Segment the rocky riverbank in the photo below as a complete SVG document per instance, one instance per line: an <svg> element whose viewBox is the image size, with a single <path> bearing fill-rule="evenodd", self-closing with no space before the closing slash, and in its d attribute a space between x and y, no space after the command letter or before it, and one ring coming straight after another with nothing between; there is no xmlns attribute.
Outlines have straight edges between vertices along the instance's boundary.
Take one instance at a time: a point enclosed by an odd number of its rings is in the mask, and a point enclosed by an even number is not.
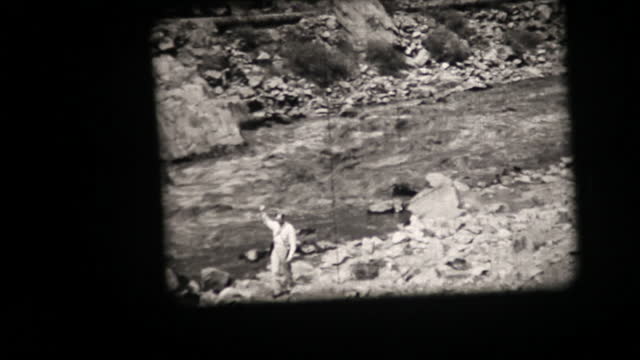
<svg viewBox="0 0 640 360"><path fill-rule="evenodd" d="M492 291L516 291L567 286L576 275L577 246L571 158L566 157L540 171L525 170L504 176L502 182L484 188L464 186L439 173L427 174L426 179L431 185L409 201L414 213L406 225L398 224L396 231L337 244L329 244L309 253L301 252L291 261L296 284L290 293L274 300L281 301L316 300L326 298L391 296ZM205 290L195 283L182 288L183 294L190 294L203 306L232 302L274 301L269 287L271 274L266 270L260 272L252 279L240 279L232 282L224 276L223 285L209 286L210 270L205 270L201 283ZM442 196L443 192L450 191L450 195ZM174 290L181 291L176 284Z"/></svg>

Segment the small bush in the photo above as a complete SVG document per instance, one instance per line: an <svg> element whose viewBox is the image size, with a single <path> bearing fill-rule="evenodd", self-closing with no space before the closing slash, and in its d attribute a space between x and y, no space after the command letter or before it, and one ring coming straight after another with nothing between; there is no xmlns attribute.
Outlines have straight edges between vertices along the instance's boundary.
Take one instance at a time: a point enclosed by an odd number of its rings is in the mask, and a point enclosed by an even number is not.
<svg viewBox="0 0 640 360"><path fill-rule="evenodd" d="M292 42L282 50L281 56L286 59L292 71L299 76L309 79L322 87L326 87L336 81L346 79L352 74L352 60L342 52L334 50L330 50L320 44L312 42Z"/></svg>
<svg viewBox="0 0 640 360"><path fill-rule="evenodd" d="M468 21L462 13L458 11L448 9L446 10L438 11L433 14L433 16L436 20L438 22L443 25L448 29L455 33L460 37L464 39L468 39L475 35L476 31L468 25Z"/></svg>
<svg viewBox="0 0 640 360"><path fill-rule="evenodd" d="M199 71L203 72L207 70L213 70L222 71L230 67L230 63L228 54L224 53L222 54L212 54L203 56L201 62L198 66Z"/></svg>
<svg viewBox="0 0 640 360"><path fill-rule="evenodd" d="M309 162L299 160L295 160L286 163L285 168L283 182L284 184L299 183L304 183L314 181L316 178L314 170L315 170L315 165Z"/></svg>
<svg viewBox="0 0 640 360"><path fill-rule="evenodd" d="M339 34L336 40L336 48L341 52L346 55L350 57L355 57L357 56L357 52L350 40L344 35Z"/></svg>
<svg viewBox="0 0 640 360"><path fill-rule="evenodd" d="M450 63L463 61L471 55L471 51L467 42L462 40L453 32L445 28L440 27L434 31L423 40L423 45L438 62L446 62Z"/></svg>
<svg viewBox="0 0 640 360"><path fill-rule="evenodd" d="M397 3L396 5L397 0L380 0L380 2L384 9L387 14L391 15L398 10L398 8Z"/></svg>
<svg viewBox="0 0 640 360"><path fill-rule="evenodd" d="M269 39L268 35L249 26L242 26L233 30L234 34L240 39L241 39L240 50L247 52L252 51L256 49L261 45L268 43L270 39Z"/></svg>
<svg viewBox="0 0 640 360"><path fill-rule="evenodd" d="M523 54L527 51L535 49L543 40L542 36L537 33L525 30L512 29L505 32L504 35L504 40L507 45L511 47L514 52L519 56Z"/></svg>
<svg viewBox="0 0 640 360"><path fill-rule="evenodd" d="M389 75L396 76L400 70L408 68L408 65L405 60L404 55L395 49L390 43L379 40L372 40L367 43L366 54L366 60L377 67L382 75Z"/></svg>

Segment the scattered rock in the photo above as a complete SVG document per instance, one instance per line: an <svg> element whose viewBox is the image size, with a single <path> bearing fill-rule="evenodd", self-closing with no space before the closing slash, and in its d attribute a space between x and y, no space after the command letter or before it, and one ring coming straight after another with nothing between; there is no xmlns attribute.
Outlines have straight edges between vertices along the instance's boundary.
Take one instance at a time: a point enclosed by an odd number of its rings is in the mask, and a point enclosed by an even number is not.
<svg viewBox="0 0 640 360"><path fill-rule="evenodd" d="M392 200L384 200L386 201L381 201L373 204L369 206L368 211L370 213L375 214L390 213L394 212L394 201Z"/></svg>
<svg viewBox="0 0 640 360"><path fill-rule="evenodd" d="M397 16L394 16L394 21L397 27L405 31L409 32L416 28L418 24L415 19L409 16L401 15ZM421 35L421 32L417 32L420 33Z"/></svg>
<svg viewBox="0 0 640 360"><path fill-rule="evenodd" d="M446 185L452 184L452 180L448 177L441 173L430 173L425 176L425 178L428 183L431 187L436 188Z"/></svg>
<svg viewBox="0 0 640 360"><path fill-rule="evenodd" d="M297 251L305 255L311 254L315 253L318 249L316 245L312 243L304 243L297 247Z"/></svg>
<svg viewBox="0 0 640 360"><path fill-rule="evenodd" d="M453 183L453 184L457 191L462 192L466 192L470 190L469 186L457 180L456 179Z"/></svg>
<svg viewBox="0 0 640 360"><path fill-rule="evenodd" d="M322 240L321 240L316 243L316 245L317 247L322 250L328 250L335 249L336 247L336 245L328 241Z"/></svg>
<svg viewBox="0 0 640 360"><path fill-rule="evenodd" d="M541 180L545 183L552 183L558 181L560 178L556 176L550 175L545 175L541 177Z"/></svg>
<svg viewBox="0 0 640 360"><path fill-rule="evenodd" d="M528 66L527 67L523 67L522 70L523 71L530 76L535 77L542 77L543 75L542 71L534 67Z"/></svg>
<svg viewBox="0 0 640 360"><path fill-rule="evenodd" d="M468 270L470 268L470 264L464 259L458 258L454 258L456 259L446 262L446 266L447 265L455 270L464 271L464 270Z"/></svg>
<svg viewBox="0 0 640 360"><path fill-rule="evenodd" d="M356 117L358 114L358 110L356 109L352 106L348 104L346 104L340 109L339 114L339 116L344 117Z"/></svg>
<svg viewBox="0 0 640 360"><path fill-rule="evenodd" d="M317 269L313 265L306 261L299 260L297 261L293 261L291 264L292 272L296 277L305 276L306 276L314 272Z"/></svg>
<svg viewBox="0 0 640 360"><path fill-rule="evenodd" d="M410 240L410 236L407 234L403 232L394 232L391 238L391 243L396 244L409 241Z"/></svg>
<svg viewBox="0 0 640 360"><path fill-rule="evenodd" d="M330 112L329 111L327 108L322 107L315 110L314 113L319 116L326 115Z"/></svg>
<svg viewBox="0 0 640 360"><path fill-rule="evenodd" d="M364 253L367 254L373 254L373 253L375 250L375 241L371 238L364 238L362 241L361 247Z"/></svg>
<svg viewBox="0 0 640 360"><path fill-rule="evenodd" d="M264 51L260 51L255 59L256 63L263 64L271 62L272 58L271 55Z"/></svg>
<svg viewBox="0 0 640 360"><path fill-rule="evenodd" d="M422 219L427 218L454 218L460 215L462 211L459 207L459 201L456 189L453 185L451 179L441 174L429 174L426 179L431 185L437 187L434 189L426 189L417 194L410 202L408 208L412 213Z"/></svg>
<svg viewBox="0 0 640 360"><path fill-rule="evenodd" d="M394 245L396 246L391 246L391 247L381 251L380 250L380 254L382 258L394 258L405 255L405 246L407 245Z"/></svg>
<svg viewBox="0 0 640 360"><path fill-rule="evenodd" d="M328 29L332 30L336 30L338 28L338 24L336 19L335 16L329 16L326 21L326 25Z"/></svg>
<svg viewBox="0 0 640 360"><path fill-rule="evenodd" d="M413 64L416 66L420 67L425 66L430 59L431 57L430 53L425 49L420 49L416 55L412 60Z"/></svg>
<svg viewBox="0 0 640 360"><path fill-rule="evenodd" d="M175 45L172 39L167 37L165 37L157 44L157 48L161 51L166 51L171 50L175 48Z"/></svg>
<svg viewBox="0 0 640 360"><path fill-rule="evenodd" d="M193 294L197 294L199 295L201 291L200 292L200 287L198 283L194 280L189 280L188 284L187 285L188 292L189 292Z"/></svg>
<svg viewBox="0 0 640 360"><path fill-rule="evenodd" d="M486 208L487 211L491 213L500 213L504 212L508 210L508 205L504 203L495 203L488 205Z"/></svg>
<svg viewBox="0 0 640 360"><path fill-rule="evenodd" d="M250 87L255 88L259 87L262 83L263 82L263 78L262 76L254 75L249 75L251 76L247 76L248 84Z"/></svg>
<svg viewBox="0 0 640 360"><path fill-rule="evenodd" d="M244 257L249 261L251 262L255 262L259 260L259 257L260 253L258 249L252 249L244 253Z"/></svg>
<svg viewBox="0 0 640 360"><path fill-rule="evenodd" d="M472 234L477 235L482 233L483 232L483 228L481 226L472 224L469 224L465 225L464 229Z"/></svg>
<svg viewBox="0 0 640 360"><path fill-rule="evenodd" d="M275 76L270 78L264 82L263 87L268 90L281 89L285 89L285 84L282 78L280 77Z"/></svg>
<svg viewBox="0 0 640 360"><path fill-rule="evenodd" d="M203 307L216 305L217 304L218 296L212 291L205 291L200 294L199 301L199 306Z"/></svg>
<svg viewBox="0 0 640 360"><path fill-rule="evenodd" d="M230 274L226 272L213 267L208 267L201 270L201 286L202 291L207 291L211 290L216 293L220 292L223 289L230 284L231 280Z"/></svg>
<svg viewBox="0 0 640 360"><path fill-rule="evenodd" d="M548 22L551 18L553 11L551 7L545 4L541 4L536 8L537 12L542 20L543 21Z"/></svg>
<svg viewBox="0 0 640 360"><path fill-rule="evenodd" d="M248 290L244 289L239 289L231 287L227 287L221 291L218 295L216 300L216 304L232 302L242 299L246 299L250 298L252 294Z"/></svg>
<svg viewBox="0 0 640 360"><path fill-rule="evenodd" d="M496 236L499 238L509 238L512 234L509 230L502 228L497 231Z"/></svg>
<svg viewBox="0 0 640 360"><path fill-rule="evenodd" d="M321 259L322 263L322 267L329 267L342 264L346 260L352 256L344 249L339 247L335 249L324 254Z"/></svg>
<svg viewBox="0 0 640 360"><path fill-rule="evenodd" d="M239 95L242 99L246 99L252 97L256 95L256 92L250 87L241 87L237 89L238 96Z"/></svg>
<svg viewBox="0 0 640 360"><path fill-rule="evenodd" d="M486 83L475 78L471 78L467 80L461 85L463 91L464 90L480 90L485 89L490 87L486 84Z"/></svg>

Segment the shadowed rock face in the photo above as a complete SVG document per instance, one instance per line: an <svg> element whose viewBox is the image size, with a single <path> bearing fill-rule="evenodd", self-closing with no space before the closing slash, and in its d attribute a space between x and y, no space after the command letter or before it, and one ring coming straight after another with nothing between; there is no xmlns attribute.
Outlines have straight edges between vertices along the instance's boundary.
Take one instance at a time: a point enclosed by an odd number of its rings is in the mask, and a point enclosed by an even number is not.
<svg viewBox="0 0 640 360"><path fill-rule="evenodd" d="M334 11L338 23L344 27L348 32L354 44L354 48L362 50L368 41L375 40L383 41L390 44L394 43L396 39L394 32L397 32L396 26L391 18L386 12L378 0L338 0L334 2Z"/></svg>
<svg viewBox="0 0 640 360"><path fill-rule="evenodd" d="M212 99L206 91L207 84L205 80L195 73L195 68L185 67L172 57L166 55L154 58L154 67L158 85L156 95L159 132L161 147L161 157L165 160L173 160L206 153L220 147L241 145L245 142L240 133L239 123L247 118L248 110L238 97L231 97L220 99Z"/></svg>

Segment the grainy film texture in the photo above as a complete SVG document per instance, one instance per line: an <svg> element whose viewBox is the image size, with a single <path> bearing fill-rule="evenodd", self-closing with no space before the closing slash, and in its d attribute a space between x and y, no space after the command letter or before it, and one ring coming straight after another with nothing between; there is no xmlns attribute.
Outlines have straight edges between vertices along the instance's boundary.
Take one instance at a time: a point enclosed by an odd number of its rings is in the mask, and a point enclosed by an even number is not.
<svg viewBox="0 0 640 360"><path fill-rule="evenodd" d="M367 297L564 289L577 277L579 263L566 74L565 10L558 1L393 1L389 0L275 1L205 1L187 8L170 10L155 24L150 41L156 85L157 116L163 164L163 190L167 287L178 301L204 307L236 302L280 302Z"/></svg>

